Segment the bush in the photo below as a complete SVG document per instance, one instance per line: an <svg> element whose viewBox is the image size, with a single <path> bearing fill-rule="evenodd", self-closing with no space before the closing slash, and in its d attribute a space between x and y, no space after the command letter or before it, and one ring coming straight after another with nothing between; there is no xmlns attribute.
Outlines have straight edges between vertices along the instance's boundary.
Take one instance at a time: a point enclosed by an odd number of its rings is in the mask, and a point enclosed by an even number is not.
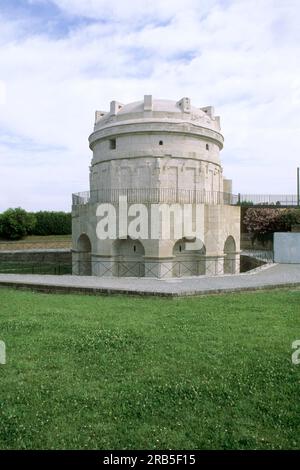
<svg viewBox="0 0 300 470"><path fill-rule="evenodd" d="M263 244L267 241L271 240L274 232L290 231L292 226L300 223L300 209L285 209L253 208L248 208L242 221L251 235L252 244L256 240L260 240Z"/></svg>
<svg viewBox="0 0 300 470"><path fill-rule="evenodd" d="M290 231L292 226L300 224L300 209L287 209L283 211L282 212L280 217L282 229L285 231Z"/></svg>
<svg viewBox="0 0 300 470"><path fill-rule="evenodd" d="M0 236L7 239L16 240L20 239L25 236L32 231L35 225L36 221L35 215L31 213L27 213L24 209L20 208L16 208L14 209L10 208L0 215Z"/></svg>
<svg viewBox="0 0 300 470"><path fill-rule="evenodd" d="M59 212L42 211L35 213L36 220L36 224L31 234L38 235L60 235L71 234L72 220L71 213Z"/></svg>
<svg viewBox="0 0 300 470"><path fill-rule="evenodd" d="M278 229L278 224L280 213L280 209L258 208L249 208L246 212L243 221L248 231L251 235L251 240L253 244L255 240L260 240L263 244L272 238L272 234Z"/></svg>
<svg viewBox="0 0 300 470"><path fill-rule="evenodd" d="M243 201L237 202L237 205L244 206L252 206L254 205L253 201L249 200L245 200Z"/></svg>

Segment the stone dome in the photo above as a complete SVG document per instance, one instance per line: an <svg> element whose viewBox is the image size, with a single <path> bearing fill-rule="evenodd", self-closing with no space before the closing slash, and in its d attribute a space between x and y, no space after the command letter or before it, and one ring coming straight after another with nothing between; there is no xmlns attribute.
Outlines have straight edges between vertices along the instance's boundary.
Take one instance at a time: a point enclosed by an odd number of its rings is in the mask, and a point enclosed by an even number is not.
<svg viewBox="0 0 300 470"><path fill-rule="evenodd" d="M189 98L185 97L177 101L164 99L153 99L151 95L145 95L143 100L130 103L125 105L116 101L112 101L110 105L110 111L96 111L94 131L96 131L102 128L116 124L120 122L127 121L140 122L141 120L146 121L174 121L191 122L192 124L220 132L220 121L219 117L214 115L214 108L211 106L200 108L192 106Z"/></svg>
<svg viewBox="0 0 300 470"><path fill-rule="evenodd" d="M152 111L155 112L172 113L177 115L181 115L183 111L180 103L172 100L160 99L153 99L152 102ZM130 103L123 106L118 113L119 115L135 113L144 113L144 101L135 101L137 102ZM190 113L202 117L207 117L206 113L200 109L195 107L190 107Z"/></svg>

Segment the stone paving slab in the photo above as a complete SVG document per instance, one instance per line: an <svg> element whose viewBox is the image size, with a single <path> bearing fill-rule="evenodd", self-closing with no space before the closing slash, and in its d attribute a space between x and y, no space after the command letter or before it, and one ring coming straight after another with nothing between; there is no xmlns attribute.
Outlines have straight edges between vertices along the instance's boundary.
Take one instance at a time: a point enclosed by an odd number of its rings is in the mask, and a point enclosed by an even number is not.
<svg viewBox="0 0 300 470"><path fill-rule="evenodd" d="M246 273L235 275L211 276L160 279L152 278L107 278L91 276L53 275L9 274L0 274L0 287L10 287L36 290L44 292L60 292L94 294L117 294L154 295L171 297L191 295L198 295L273 288L280 287L300 287L300 264L271 264Z"/></svg>

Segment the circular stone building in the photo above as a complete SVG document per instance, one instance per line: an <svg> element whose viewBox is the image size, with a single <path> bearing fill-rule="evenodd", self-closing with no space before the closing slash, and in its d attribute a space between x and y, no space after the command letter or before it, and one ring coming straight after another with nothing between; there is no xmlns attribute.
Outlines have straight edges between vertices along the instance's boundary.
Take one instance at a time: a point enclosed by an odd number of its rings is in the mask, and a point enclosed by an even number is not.
<svg viewBox="0 0 300 470"><path fill-rule="evenodd" d="M183 98L176 102L168 100L154 100L151 95L145 95L144 100L125 105L115 101L110 102L110 111L96 111L94 130L88 139L93 155L90 170L90 191L73 195L73 274L105 276L133 276L166 277L234 273L239 271L240 219L240 208L232 204L231 181L224 178L219 155L224 140L220 130L220 118L214 115L213 107L198 108L191 106L190 98Z"/></svg>

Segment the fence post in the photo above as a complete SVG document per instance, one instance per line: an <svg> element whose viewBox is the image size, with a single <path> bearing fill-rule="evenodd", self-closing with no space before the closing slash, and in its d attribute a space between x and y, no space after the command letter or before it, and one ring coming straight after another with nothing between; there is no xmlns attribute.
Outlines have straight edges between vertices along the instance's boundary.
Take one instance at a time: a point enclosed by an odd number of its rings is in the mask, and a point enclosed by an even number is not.
<svg viewBox="0 0 300 470"><path fill-rule="evenodd" d="M299 208L300 204L300 169L298 166L297 168L297 205Z"/></svg>

